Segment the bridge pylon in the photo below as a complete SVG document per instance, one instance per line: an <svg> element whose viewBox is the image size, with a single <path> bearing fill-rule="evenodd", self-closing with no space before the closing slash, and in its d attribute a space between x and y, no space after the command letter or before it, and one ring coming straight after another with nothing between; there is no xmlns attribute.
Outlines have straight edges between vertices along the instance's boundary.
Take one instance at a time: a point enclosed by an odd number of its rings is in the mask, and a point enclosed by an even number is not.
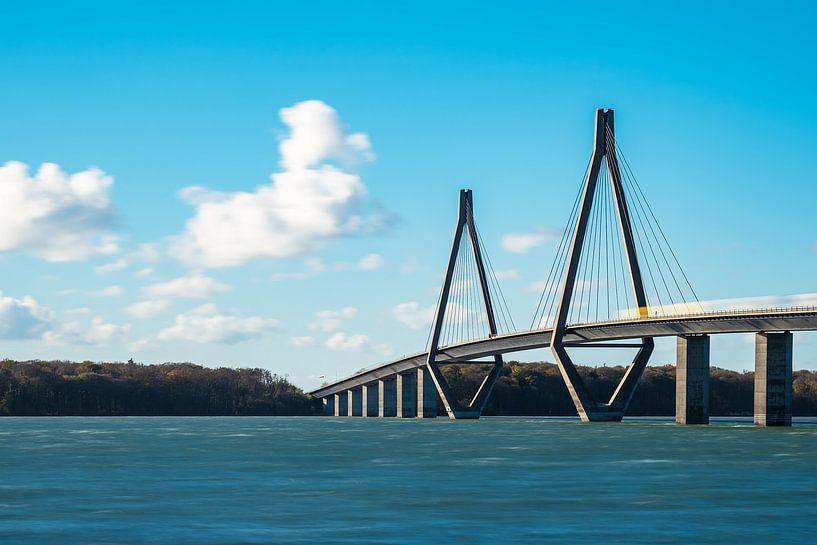
<svg viewBox="0 0 817 545"><path fill-rule="evenodd" d="M473 215L473 198L471 189L464 189L459 191L459 211L452 246L436 311L432 326L426 366L450 419L475 419L480 417L502 368L503 360L500 354L493 356L493 362L466 362L492 364L491 369L472 398L468 406L464 407L458 402L441 371L437 359L441 349L440 344L443 326L455 277L455 270L463 236L467 236L472 250L466 258L474 260L470 265L475 269L478 286L482 301L482 307L490 336L497 335L497 326L484 263Z"/></svg>
<svg viewBox="0 0 817 545"><path fill-rule="evenodd" d="M567 326L568 314L576 284L582 250L587 234L587 229L602 163L606 160L609 173L609 179L633 294L638 316L645 318L648 314L647 301L633 233L633 227L623 186L616 152L613 109L597 109L596 116L594 146L581 197L581 202L574 228L560 297L556 311L551 343L551 350L580 417L584 421L619 421L623 418L641 376L654 349L654 341L648 337L642 338L636 355L609 401L605 403L597 402L586 386L567 352L564 340ZM583 347L593 347L592 343L585 343Z"/></svg>

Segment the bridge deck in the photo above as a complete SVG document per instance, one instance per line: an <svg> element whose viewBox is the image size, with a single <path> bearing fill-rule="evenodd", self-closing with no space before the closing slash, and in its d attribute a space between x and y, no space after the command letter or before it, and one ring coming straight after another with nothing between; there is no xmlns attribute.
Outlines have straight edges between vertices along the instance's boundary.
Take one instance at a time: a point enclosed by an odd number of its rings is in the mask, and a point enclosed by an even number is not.
<svg viewBox="0 0 817 545"><path fill-rule="evenodd" d="M808 308L767 310L712 312L693 315L649 318L575 325L568 327L565 339L566 343L588 343L631 339L685 335L817 330L817 306ZM512 333L443 347L437 357L438 362L475 359L495 355L549 347L552 332L550 328L538 330ZM309 392L314 396L320 398L355 388L373 381L409 371L425 365L428 353L422 352L369 368L333 383Z"/></svg>

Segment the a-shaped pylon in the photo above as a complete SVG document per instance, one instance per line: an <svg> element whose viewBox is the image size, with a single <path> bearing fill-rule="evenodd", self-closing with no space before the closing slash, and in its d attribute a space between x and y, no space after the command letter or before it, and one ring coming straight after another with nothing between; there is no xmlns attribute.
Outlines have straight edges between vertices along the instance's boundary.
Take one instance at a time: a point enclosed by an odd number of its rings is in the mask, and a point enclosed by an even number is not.
<svg viewBox="0 0 817 545"><path fill-rule="evenodd" d="M613 110L598 109L596 113L595 140L590 164L585 181L579 211L573 232L561 294L557 308L551 342L551 349L579 415L583 421L619 421L623 418L639 380L653 351L654 343L651 338L642 338L638 352L615 391L607 403L598 403L587 388L566 350L564 339L566 331L568 315L576 283L579 264L602 162L606 159L613 197L638 316L646 317L648 313L647 302L633 234L633 230L616 153ZM582 346L593 347L591 343Z"/></svg>

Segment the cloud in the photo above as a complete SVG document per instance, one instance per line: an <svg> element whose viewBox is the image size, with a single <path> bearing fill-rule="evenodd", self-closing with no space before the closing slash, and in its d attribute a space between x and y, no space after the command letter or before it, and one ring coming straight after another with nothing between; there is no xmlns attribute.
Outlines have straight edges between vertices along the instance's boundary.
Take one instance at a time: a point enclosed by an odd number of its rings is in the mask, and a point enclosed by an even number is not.
<svg viewBox="0 0 817 545"><path fill-rule="evenodd" d="M219 313L216 307L212 304L206 304L192 310L186 314L178 314L175 319L175 324L160 331L157 337L161 340L173 341L177 340L201 343L217 343L234 344L240 342L262 338L279 329L280 325L279 321L255 316L247 317L242 317L230 314Z"/></svg>
<svg viewBox="0 0 817 545"><path fill-rule="evenodd" d="M150 339L144 338L132 342L127 345L128 351L136 353L136 352L140 352L146 348L150 345Z"/></svg>
<svg viewBox="0 0 817 545"><path fill-rule="evenodd" d="M358 261L357 264L358 269L367 271L371 270L375 270L381 267L383 263L383 259L381 255L373 253L365 256Z"/></svg>
<svg viewBox="0 0 817 545"><path fill-rule="evenodd" d="M21 299L17 299L0 295L0 339L9 340L38 339L53 326L54 318L52 311L40 306L31 296L26 296Z"/></svg>
<svg viewBox="0 0 817 545"><path fill-rule="evenodd" d="M134 276L140 278L145 278L150 276L154 273L154 269L151 267L146 267L141 269L134 272Z"/></svg>
<svg viewBox="0 0 817 545"><path fill-rule="evenodd" d="M554 239L560 232L551 228L541 227L531 232L525 233L510 233L503 236L501 240L502 247L507 251L513 253L527 253L532 249Z"/></svg>
<svg viewBox="0 0 817 545"><path fill-rule="evenodd" d="M129 325L118 325L105 322L101 317L94 317L88 327L76 321L62 324L49 331L45 332L42 338L46 343L53 344L103 345L122 341L130 329Z"/></svg>
<svg viewBox="0 0 817 545"><path fill-rule="evenodd" d="M229 286L221 283L210 277L205 276L198 273L195 273L190 275L177 278L169 281L152 284L143 289L144 294L149 297L157 299L164 298L206 298L217 293L221 293L230 290Z"/></svg>
<svg viewBox="0 0 817 545"><path fill-rule="evenodd" d="M366 232L378 228L378 218L368 218L359 211L367 192L359 176L348 171L356 162L373 160L374 156L367 136L361 133L347 134L335 110L320 100L308 100L280 110L280 116L290 133L279 145L282 170L271 175L271 183L259 186L254 191L230 192L214 192L201 187L187 187L179 192L179 197L195 208L194 216L186 222L185 231L171 240L172 253L188 265L212 268L236 266L258 258L287 258L312 252L336 237Z"/></svg>
<svg viewBox="0 0 817 545"><path fill-rule="evenodd" d="M29 167L21 162L11 161L0 167L0 252L23 250L50 261L72 261L85 259L97 255L109 255L119 252L116 239L111 232L116 223L116 214L109 195L114 180L101 170L94 168L67 175L54 163L43 163L33 176L29 174Z"/></svg>
<svg viewBox="0 0 817 545"><path fill-rule="evenodd" d="M334 351L340 351L344 352L349 351L353 351L358 352L368 350L370 346L370 341L368 336L361 334L348 335L342 332L337 332L330 337L326 342L326 347Z"/></svg>
<svg viewBox="0 0 817 545"><path fill-rule="evenodd" d="M120 296L124 293L124 289L121 287L116 285L112 285L98 290L94 290L87 292L87 294L96 297L115 297Z"/></svg>
<svg viewBox="0 0 817 545"><path fill-rule="evenodd" d="M135 303L125 308L125 312L136 318L143 319L153 317L163 312L168 308L169 304L166 300L148 300Z"/></svg>
<svg viewBox="0 0 817 545"><path fill-rule="evenodd" d="M108 344L123 339L129 329L130 325L118 325L107 323L100 317L94 317L88 325L77 321L59 323L54 312L40 305L30 296L17 299L0 295L0 339L12 340L40 339L50 344L76 344L89 345ZM68 311L72 316L87 314L86 308Z"/></svg>
<svg viewBox="0 0 817 545"><path fill-rule="evenodd" d="M343 332L336 332L325 342L325 346L332 351L345 352L375 352L381 356L388 356L393 353L393 349L387 344L373 344L367 335L361 334L354 334L348 335Z"/></svg>
<svg viewBox="0 0 817 545"><path fill-rule="evenodd" d="M112 262L94 267L95 272L101 274L122 270L126 268L133 263L155 263L159 258L159 252L155 244L144 243L136 244L136 249L130 252L125 256L119 258ZM139 272L146 271L152 272L151 268L147 268L134 274L140 276Z"/></svg>
<svg viewBox="0 0 817 545"><path fill-rule="evenodd" d="M420 329L430 327L435 313L435 306L431 306L426 308L421 308L417 302L401 303L392 308L392 315L400 322L412 329Z"/></svg>
<svg viewBox="0 0 817 545"><path fill-rule="evenodd" d="M330 310L323 310L316 313L316 317L308 328L314 331L330 332L338 330L344 321L355 317L358 311L355 307L346 307L338 311Z"/></svg>
<svg viewBox="0 0 817 545"><path fill-rule="evenodd" d="M291 342L293 346L300 347L305 347L314 346L316 342L315 337L307 336L297 336L291 338Z"/></svg>
<svg viewBox="0 0 817 545"><path fill-rule="evenodd" d="M117 271L121 270L127 267L127 261L123 257L112 262L98 266L94 267L94 271L99 274L103 274Z"/></svg>

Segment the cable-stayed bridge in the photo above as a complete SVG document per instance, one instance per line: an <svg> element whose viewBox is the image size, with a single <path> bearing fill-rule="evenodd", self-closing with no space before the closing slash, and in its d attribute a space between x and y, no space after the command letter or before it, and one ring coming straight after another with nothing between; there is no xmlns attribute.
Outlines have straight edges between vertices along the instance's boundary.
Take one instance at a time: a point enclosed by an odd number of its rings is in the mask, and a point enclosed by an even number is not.
<svg viewBox="0 0 817 545"><path fill-rule="evenodd" d="M555 255L545 278L534 316L527 329L519 330L511 315L497 276L474 220L472 191L460 190L458 219L437 307L424 352L368 368L310 393L323 400L326 414L338 416L387 417L435 417L440 402L451 419L479 418L501 372L504 354L549 347L579 414L583 421L621 421L652 353L656 337L677 336L676 421L683 424L709 423L709 334L756 332L755 383L755 424L760 425L791 425L792 331L817 330L817 307L710 311L704 309L644 194L615 137L613 110L596 111L594 147ZM636 349L636 354L609 400L595 400L575 366L567 348ZM467 404L460 403L441 372L441 365L470 364L487 366L486 376Z"/></svg>

